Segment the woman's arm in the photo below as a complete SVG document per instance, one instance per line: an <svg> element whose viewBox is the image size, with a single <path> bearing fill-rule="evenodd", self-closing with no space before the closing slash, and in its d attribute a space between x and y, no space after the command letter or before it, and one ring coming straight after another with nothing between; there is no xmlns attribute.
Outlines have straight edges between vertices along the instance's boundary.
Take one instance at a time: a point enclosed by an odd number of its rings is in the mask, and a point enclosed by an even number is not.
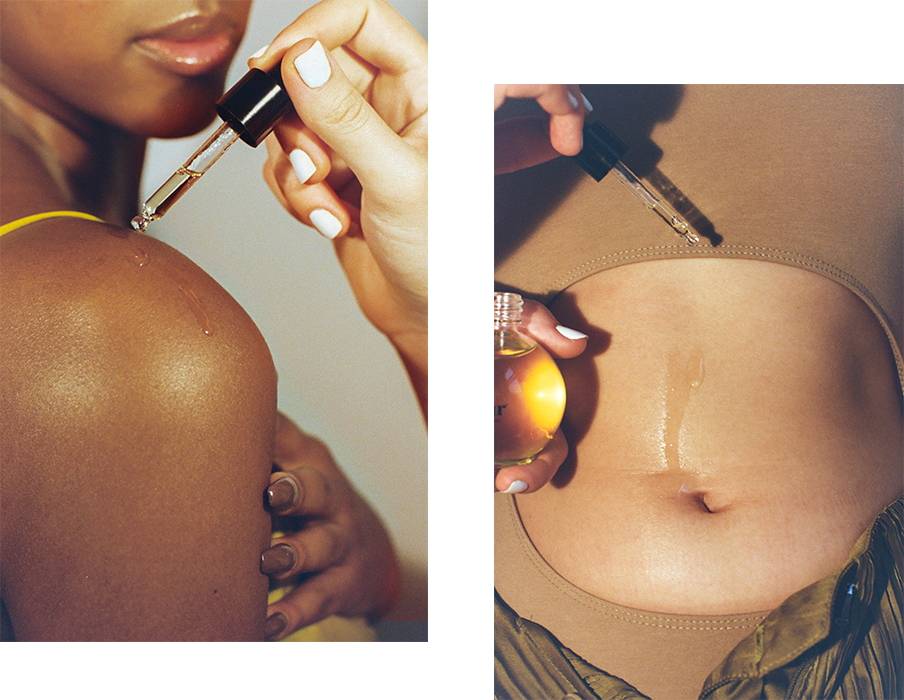
<svg viewBox="0 0 904 700"><path fill-rule="evenodd" d="M18 640L260 640L266 611L267 578L259 572L259 553L268 546L269 521L260 497L269 480L276 406L275 373L267 347L253 323L227 293L183 256L157 241L98 223L56 218L9 234L2 239L2 314L0 318L0 444L2 451L2 597Z"/></svg>

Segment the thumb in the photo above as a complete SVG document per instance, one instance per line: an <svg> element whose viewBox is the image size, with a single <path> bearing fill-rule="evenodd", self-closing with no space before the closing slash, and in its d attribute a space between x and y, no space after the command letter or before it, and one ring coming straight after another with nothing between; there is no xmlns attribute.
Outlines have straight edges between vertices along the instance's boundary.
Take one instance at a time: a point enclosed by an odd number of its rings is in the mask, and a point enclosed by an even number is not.
<svg viewBox="0 0 904 700"><path fill-rule="evenodd" d="M304 39L290 48L282 59L282 73L284 84L297 112L305 124L345 161L361 182L364 189L373 191L377 196L390 193L399 187L399 176L408 169L397 165L405 162L410 147L383 120L350 82L334 59L318 40Z"/></svg>
<svg viewBox="0 0 904 700"><path fill-rule="evenodd" d="M572 358L582 353L587 346L588 336L582 332L562 326L548 309L543 305L532 300L525 299L522 314L522 330L542 345L555 356L561 358Z"/></svg>

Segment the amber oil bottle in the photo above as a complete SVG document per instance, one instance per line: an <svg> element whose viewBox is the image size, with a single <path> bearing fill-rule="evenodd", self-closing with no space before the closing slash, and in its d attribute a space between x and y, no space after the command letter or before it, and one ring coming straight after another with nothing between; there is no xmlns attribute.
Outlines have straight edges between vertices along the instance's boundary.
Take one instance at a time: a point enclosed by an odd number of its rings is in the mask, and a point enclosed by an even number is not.
<svg viewBox="0 0 904 700"><path fill-rule="evenodd" d="M519 294L495 292L494 296L495 436L495 468L530 463L552 438L559 427L565 409L565 385L556 363L547 351L519 330L523 300Z"/></svg>

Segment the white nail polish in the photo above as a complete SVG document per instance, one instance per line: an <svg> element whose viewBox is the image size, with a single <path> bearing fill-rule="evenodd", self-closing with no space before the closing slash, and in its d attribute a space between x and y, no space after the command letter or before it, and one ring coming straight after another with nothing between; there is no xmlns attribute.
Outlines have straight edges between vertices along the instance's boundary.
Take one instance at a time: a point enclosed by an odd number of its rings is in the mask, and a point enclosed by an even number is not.
<svg viewBox="0 0 904 700"><path fill-rule="evenodd" d="M307 86L311 88L317 88L324 84L330 77L330 66L321 42L316 41L309 49L295 59L294 64L300 76Z"/></svg>
<svg viewBox="0 0 904 700"><path fill-rule="evenodd" d="M300 183L305 183L316 171L316 167L311 158L301 149L294 149L289 155L289 159L295 173Z"/></svg>
<svg viewBox="0 0 904 700"><path fill-rule="evenodd" d="M264 55L268 48L269 48L269 44L262 47L248 58L255 59L259 58Z"/></svg>
<svg viewBox="0 0 904 700"><path fill-rule="evenodd" d="M503 493L510 494L515 494L520 493L524 491L528 488L528 484L524 482L519 480L514 480L510 485Z"/></svg>
<svg viewBox="0 0 904 700"><path fill-rule="evenodd" d="M587 112L591 112L593 111L593 107L589 100L587 98L583 93L581 93L581 97L585 108Z"/></svg>
<svg viewBox="0 0 904 700"><path fill-rule="evenodd" d="M341 230L342 226L341 222L334 215L328 211L323 209L318 209L311 212L310 217L312 223L321 235L331 240L336 237Z"/></svg>
<svg viewBox="0 0 904 700"><path fill-rule="evenodd" d="M569 92L567 92L568 101L573 109L577 109L578 108L579 104L576 98Z"/></svg>
<svg viewBox="0 0 904 700"><path fill-rule="evenodd" d="M571 340L585 339L589 337L581 332L561 325L557 325L556 330L563 336Z"/></svg>

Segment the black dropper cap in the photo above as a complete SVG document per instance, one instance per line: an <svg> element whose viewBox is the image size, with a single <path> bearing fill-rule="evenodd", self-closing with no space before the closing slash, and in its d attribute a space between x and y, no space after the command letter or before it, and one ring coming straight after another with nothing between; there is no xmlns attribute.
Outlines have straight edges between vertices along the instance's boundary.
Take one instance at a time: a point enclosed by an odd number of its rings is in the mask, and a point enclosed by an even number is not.
<svg viewBox="0 0 904 700"><path fill-rule="evenodd" d="M629 147L599 122L585 122L583 133L583 147L580 153L572 157L580 166L598 182L609 172L624 155Z"/></svg>
<svg viewBox="0 0 904 700"><path fill-rule="evenodd" d="M237 132L242 140L253 147L257 147L272 130L276 124L293 106L283 86L279 62L267 72L253 68L225 94L219 100L216 105L219 116Z"/></svg>

